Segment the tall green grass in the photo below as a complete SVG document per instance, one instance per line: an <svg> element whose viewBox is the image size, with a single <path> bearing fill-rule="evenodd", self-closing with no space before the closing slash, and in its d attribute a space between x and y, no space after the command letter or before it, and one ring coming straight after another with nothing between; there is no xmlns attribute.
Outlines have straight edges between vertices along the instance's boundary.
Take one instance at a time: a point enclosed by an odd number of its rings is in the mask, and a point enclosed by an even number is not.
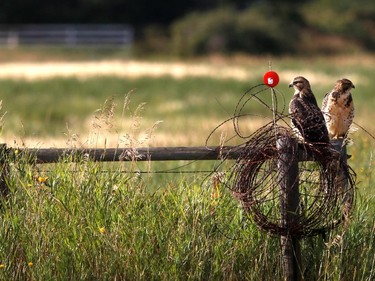
<svg viewBox="0 0 375 281"><path fill-rule="evenodd" d="M124 169L134 170L134 162L110 167L84 159L74 164L69 164L70 159L64 160L47 170L28 164L27 157L20 155L12 163L11 177L7 180L12 193L6 200L2 199L0 237L0 280L7 280L229 280L283 280L279 237L270 236L257 229L233 198L227 188L221 185L217 190L209 179L198 175L189 180L179 176L156 190L149 190L148 179L132 173L122 173ZM374 217L371 208L375 201L374 195L358 197L356 211L349 224L329 233L325 241L320 236L301 240L303 268L306 280L372 280L375 274Z"/></svg>

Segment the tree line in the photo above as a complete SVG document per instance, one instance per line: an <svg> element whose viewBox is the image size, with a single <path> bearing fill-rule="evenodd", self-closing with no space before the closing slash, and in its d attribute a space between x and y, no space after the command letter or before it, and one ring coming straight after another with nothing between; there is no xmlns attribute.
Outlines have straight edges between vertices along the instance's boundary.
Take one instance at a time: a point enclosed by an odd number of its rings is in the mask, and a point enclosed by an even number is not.
<svg viewBox="0 0 375 281"><path fill-rule="evenodd" d="M230 53L235 52L267 52L286 53L323 51L328 52L345 49L363 49L371 51L375 49L375 1L371 0L301 0L186 0L182 1L170 0L151 1L147 0L69 0L61 1L39 0L3 0L0 4L0 23L4 25L10 24L77 23L125 23L134 26L137 40L140 46L149 51L173 52L182 55L197 55L212 52Z"/></svg>

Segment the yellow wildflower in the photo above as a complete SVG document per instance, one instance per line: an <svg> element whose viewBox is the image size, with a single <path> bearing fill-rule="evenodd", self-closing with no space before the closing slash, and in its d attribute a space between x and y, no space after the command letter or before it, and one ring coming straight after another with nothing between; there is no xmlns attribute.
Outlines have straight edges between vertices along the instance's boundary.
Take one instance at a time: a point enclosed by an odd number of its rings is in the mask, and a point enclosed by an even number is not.
<svg viewBox="0 0 375 281"><path fill-rule="evenodd" d="M31 267L33 266L33 262L29 261L31 262L28 262L28 266Z"/></svg>
<svg viewBox="0 0 375 281"><path fill-rule="evenodd" d="M106 230L105 227L100 227L99 229L100 233L104 234Z"/></svg>
<svg viewBox="0 0 375 281"><path fill-rule="evenodd" d="M39 176L37 180L38 180L39 183L45 183L48 179L47 175L46 177L43 177Z"/></svg>
<svg viewBox="0 0 375 281"><path fill-rule="evenodd" d="M5 266L3 263L0 263L0 269L3 269Z"/></svg>

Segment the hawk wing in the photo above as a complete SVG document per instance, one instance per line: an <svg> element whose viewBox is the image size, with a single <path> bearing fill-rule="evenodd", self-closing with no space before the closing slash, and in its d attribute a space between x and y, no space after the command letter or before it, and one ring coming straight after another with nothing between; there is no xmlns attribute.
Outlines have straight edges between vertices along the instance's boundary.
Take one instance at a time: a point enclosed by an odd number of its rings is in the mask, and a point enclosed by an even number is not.
<svg viewBox="0 0 375 281"><path fill-rule="evenodd" d="M327 122L328 123L331 121L330 110L332 106L332 101L331 97L333 96L333 93L332 91L328 92L327 92L323 98L321 111L322 111L324 119L325 119L326 124L327 128L328 126ZM336 95L338 94L334 95L334 96L338 96Z"/></svg>
<svg viewBox="0 0 375 281"><path fill-rule="evenodd" d="M330 95L331 92L327 92L323 98L322 105L322 111L325 112L327 111L328 102Z"/></svg>
<svg viewBox="0 0 375 281"><path fill-rule="evenodd" d="M314 143L319 142L325 143L329 142L328 133L324 118L322 113L317 105L315 98L311 99L305 98L295 97L291 100L290 107L290 112L292 116L292 121L293 125L297 128L303 137L306 141Z"/></svg>

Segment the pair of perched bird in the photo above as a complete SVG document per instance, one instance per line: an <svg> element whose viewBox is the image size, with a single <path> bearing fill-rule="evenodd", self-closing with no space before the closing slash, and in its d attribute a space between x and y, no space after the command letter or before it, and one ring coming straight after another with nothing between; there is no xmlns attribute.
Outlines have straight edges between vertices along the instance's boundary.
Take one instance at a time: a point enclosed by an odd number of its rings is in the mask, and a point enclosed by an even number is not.
<svg viewBox="0 0 375 281"><path fill-rule="evenodd" d="M295 92L289 105L289 112L291 116L293 127L297 129L298 136L308 143L329 143L330 139L345 138L353 121L354 115L354 111L353 100L351 94L351 89L356 88L350 80L344 78L337 81L333 89L325 95L322 105L322 109L320 110L308 80L301 76L297 76L293 80L288 86L294 88Z"/></svg>

